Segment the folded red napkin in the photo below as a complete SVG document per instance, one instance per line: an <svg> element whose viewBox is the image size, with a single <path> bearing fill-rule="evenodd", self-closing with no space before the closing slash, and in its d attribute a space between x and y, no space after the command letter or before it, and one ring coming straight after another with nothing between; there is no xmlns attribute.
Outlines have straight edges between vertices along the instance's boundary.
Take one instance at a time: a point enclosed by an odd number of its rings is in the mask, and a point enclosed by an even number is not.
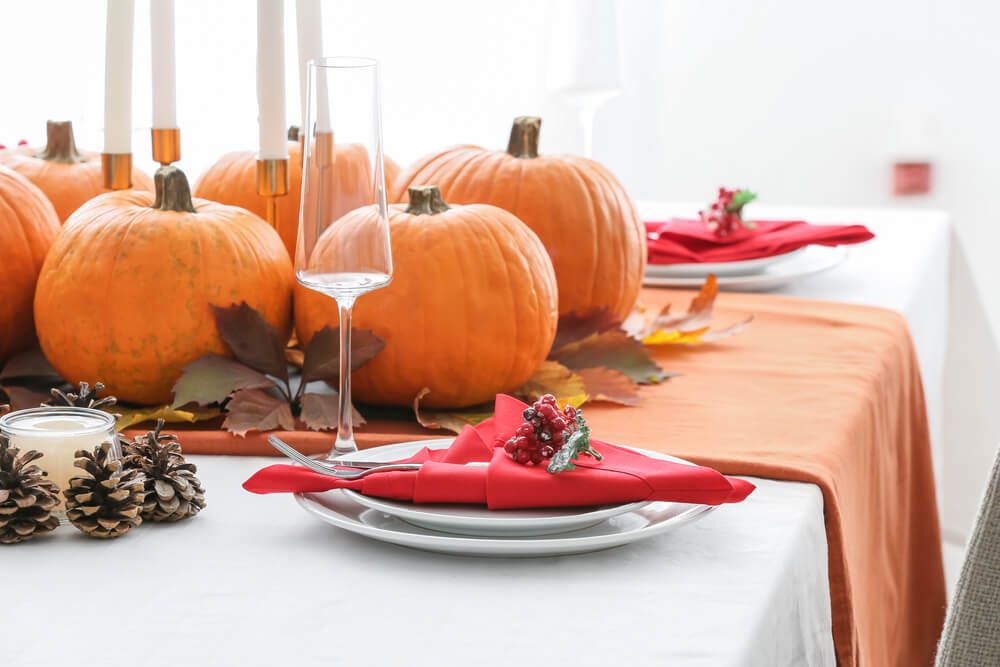
<svg viewBox="0 0 1000 667"><path fill-rule="evenodd" d="M466 427L449 448L441 450L423 449L405 462L423 462L419 470L394 471L372 474L358 480L344 480L321 474L300 466L272 465L254 474L242 486L253 493L318 492L339 488L353 489L366 495L425 503L452 503L481 504L493 509L504 509L603 505L648 500L668 501L714 505L744 500L756 487L745 480L727 477L710 468L683 464L651 458L626 448L591 439L593 446L604 458L600 461L584 456L577 460L577 469L555 474L547 473L545 466L523 465L513 462L500 445L513 434L527 405L509 396L497 395L495 416L475 427ZM473 462L488 462L487 466L468 466Z"/></svg>
<svg viewBox="0 0 1000 667"><path fill-rule="evenodd" d="M725 262L762 258L786 253L810 245L833 246L860 243L874 238L874 234L863 225L815 225L802 221L754 221L755 229L740 228L727 236L719 237L700 220L674 219L663 222L646 222L649 264Z"/></svg>

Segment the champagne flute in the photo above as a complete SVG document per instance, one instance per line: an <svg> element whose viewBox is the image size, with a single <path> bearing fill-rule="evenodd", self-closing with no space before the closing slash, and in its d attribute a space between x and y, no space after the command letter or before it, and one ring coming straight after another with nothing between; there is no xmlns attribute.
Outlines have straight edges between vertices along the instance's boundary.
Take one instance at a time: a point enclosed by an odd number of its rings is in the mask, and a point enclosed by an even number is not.
<svg viewBox="0 0 1000 667"><path fill-rule="evenodd" d="M550 7L550 38L548 46L548 86L551 91L564 98L576 108L582 139L582 153L584 157L593 158L594 117L600 107L624 91L623 48L617 0L589 0L583 3L572 0L559 0Z"/></svg>
<svg viewBox="0 0 1000 667"><path fill-rule="evenodd" d="M385 286L391 281L392 267L387 202L384 183L379 68L377 61L367 58L331 57L309 61L306 125L303 129L303 171L300 216L295 262L296 278L303 286L332 298L339 311L340 340L338 429L331 457L357 451L353 433L350 388L351 358L351 314L356 298L368 292Z"/></svg>

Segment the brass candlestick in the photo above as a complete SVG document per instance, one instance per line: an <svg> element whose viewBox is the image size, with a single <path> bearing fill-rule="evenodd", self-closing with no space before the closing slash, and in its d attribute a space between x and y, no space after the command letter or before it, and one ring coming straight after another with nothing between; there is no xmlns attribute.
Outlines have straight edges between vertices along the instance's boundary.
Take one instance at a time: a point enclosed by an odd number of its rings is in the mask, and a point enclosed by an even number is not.
<svg viewBox="0 0 1000 667"><path fill-rule="evenodd" d="M162 166L166 166L174 162L179 161L181 157L180 144L180 130L177 128L153 128L151 132L152 154L153 160L157 162Z"/></svg>
<svg viewBox="0 0 1000 667"><path fill-rule="evenodd" d="M288 194L289 190L288 158L281 159L257 159L257 184L258 194L266 198L267 210L267 220L270 225L277 230L278 224L277 198Z"/></svg>
<svg viewBox="0 0 1000 667"><path fill-rule="evenodd" d="M123 190L132 188L132 153L101 153L101 161L104 187L113 190Z"/></svg>

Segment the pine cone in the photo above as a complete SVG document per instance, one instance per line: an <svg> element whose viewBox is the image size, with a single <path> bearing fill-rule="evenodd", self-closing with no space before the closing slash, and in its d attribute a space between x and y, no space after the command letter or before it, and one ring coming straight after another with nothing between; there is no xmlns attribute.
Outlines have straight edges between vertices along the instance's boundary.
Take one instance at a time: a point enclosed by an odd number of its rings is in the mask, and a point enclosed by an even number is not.
<svg viewBox="0 0 1000 667"><path fill-rule="evenodd" d="M205 508L204 489L196 475L197 469L194 464L187 463L182 454L180 443L174 434L160 434L165 420L159 419L155 429L137 437L134 441L123 443L128 467L143 471L146 495L142 511L142 519L158 522L173 522L193 516Z"/></svg>
<svg viewBox="0 0 1000 667"><path fill-rule="evenodd" d="M46 473L32 462L42 457L41 453L31 450L21 454L18 448L11 446L7 438L0 435L0 544L14 544L54 530L60 524L52 512L59 504L59 487L45 477Z"/></svg>
<svg viewBox="0 0 1000 667"><path fill-rule="evenodd" d="M111 445L104 442L92 452L84 450L77 451L75 465L84 470L85 474L69 479L69 488L63 492L66 499L67 517L74 526L91 537L100 538L117 538L143 522L140 513L144 496L143 480L139 471L125 468L123 459L109 460Z"/></svg>
<svg viewBox="0 0 1000 667"><path fill-rule="evenodd" d="M91 390L88 382L80 382L78 393L64 392L57 388L50 389L52 397L46 405L78 407L97 409L111 406L117 403L116 397L110 396L101 399L97 398L98 393L106 389L102 382L96 382Z"/></svg>

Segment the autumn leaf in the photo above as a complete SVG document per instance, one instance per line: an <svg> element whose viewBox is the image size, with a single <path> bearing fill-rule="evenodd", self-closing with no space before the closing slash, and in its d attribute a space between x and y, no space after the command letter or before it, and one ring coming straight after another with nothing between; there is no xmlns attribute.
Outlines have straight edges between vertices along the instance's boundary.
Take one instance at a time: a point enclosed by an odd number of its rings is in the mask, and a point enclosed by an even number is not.
<svg viewBox="0 0 1000 667"><path fill-rule="evenodd" d="M286 341L281 338L276 330L265 320L261 314L244 301L239 304L228 307L212 306L214 318L219 335L230 349L237 360L256 370L288 381L288 368L284 353Z"/></svg>
<svg viewBox="0 0 1000 667"><path fill-rule="evenodd" d="M417 422L425 428L438 430L443 429L458 434L468 425L473 426L493 416L494 403L487 403L458 410L422 410L419 405L420 401L430 392L429 388L424 387L413 400L413 409Z"/></svg>
<svg viewBox="0 0 1000 667"><path fill-rule="evenodd" d="M602 367L620 371L639 384L658 383L671 376L651 359L648 352L641 342L629 336L622 330L611 330L589 336L581 340L562 347L551 354L549 358L572 370Z"/></svg>
<svg viewBox="0 0 1000 667"><path fill-rule="evenodd" d="M222 425L224 429L238 436L244 436L251 430L267 431L276 429L295 430L295 420L288 402L261 389L243 389L235 392L226 407L227 415Z"/></svg>
<svg viewBox="0 0 1000 667"><path fill-rule="evenodd" d="M36 347L15 355L9 359L0 372L0 381L6 384L9 380L30 378L45 382L50 386L62 385L64 381L59 374L48 362L40 348Z"/></svg>
<svg viewBox="0 0 1000 667"><path fill-rule="evenodd" d="M135 407L118 404L113 407L114 412L120 415L117 421L116 429L120 431L140 423L154 421L160 418L169 423L192 423L214 418L221 415L221 410L215 407L211 408L197 407L187 410L182 410L166 405L155 407Z"/></svg>
<svg viewBox="0 0 1000 667"><path fill-rule="evenodd" d="M546 394L552 394L560 402L578 407L588 399L582 378L578 375L561 363L547 359L526 383L514 393L534 401Z"/></svg>
<svg viewBox="0 0 1000 667"><path fill-rule="evenodd" d="M261 389L274 386L274 382L265 375L237 361L217 355L206 355L187 365L183 370L182 374L173 387L174 398L173 407L181 407L192 403L202 405L223 401L235 390L256 388Z"/></svg>
<svg viewBox="0 0 1000 667"><path fill-rule="evenodd" d="M639 385L634 382L623 372L611 368L584 368L576 372L582 379L587 393L592 401L605 401L630 406L636 405L639 400Z"/></svg>
<svg viewBox="0 0 1000 667"><path fill-rule="evenodd" d="M303 349L287 347L285 350L285 358L287 363L294 366L300 370L304 364L304 354Z"/></svg>
<svg viewBox="0 0 1000 667"><path fill-rule="evenodd" d="M339 377L340 328L325 327L314 335L305 347L302 369L304 381L308 382L320 380L333 381ZM383 340L367 329L352 329L351 334L351 371L355 371L375 357L384 347Z"/></svg>
<svg viewBox="0 0 1000 667"><path fill-rule="evenodd" d="M666 305L659 315L653 319L646 334L648 335L658 331L691 331L704 328L710 325L715 300L718 293L718 284L715 274L709 274L698 295L693 298L686 313L675 315L670 315L670 304Z"/></svg>
<svg viewBox="0 0 1000 667"><path fill-rule="evenodd" d="M6 396L12 410L19 410L38 407L51 398L51 394L38 391L25 387L13 385L6 385L1 388Z"/></svg>
<svg viewBox="0 0 1000 667"><path fill-rule="evenodd" d="M308 429L317 431L324 430L333 430L338 427L339 411L339 395L335 392L332 393L307 393L301 397L301 412L300 417ZM352 424L356 427L366 423L363 417L352 405Z"/></svg>
<svg viewBox="0 0 1000 667"><path fill-rule="evenodd" d="M752 322L753 316L720 330L711 330L711 322L715 300L718 293L718 285L714 274L709 274L698 295L693 298L687 312L675 315L670 314L670 304L666 305L660 313L642 330L639 336L645 345L668 345L672 344L693 345L717 341L740 332Z"/></svg>
<svg viewBox="0 0 1000 667"><path fill-rule="evenodd" d="M572 311L561 316L558 321L557 330L553 344L551 349L556 350L565 345L585 338L595 333L600 333L604 331L620 328L622 324L621 320L610 310L602 307L588 311L582 314Z"/></svg>

